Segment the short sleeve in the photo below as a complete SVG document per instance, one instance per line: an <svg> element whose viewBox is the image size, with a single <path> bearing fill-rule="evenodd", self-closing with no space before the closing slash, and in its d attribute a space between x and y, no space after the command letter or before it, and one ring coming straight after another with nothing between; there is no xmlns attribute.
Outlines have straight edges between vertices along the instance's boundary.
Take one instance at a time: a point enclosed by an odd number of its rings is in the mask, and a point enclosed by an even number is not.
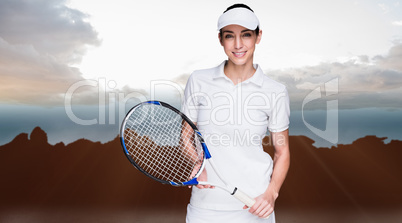
<svg viewBox="0 0 402 223"><path fill-rule="evenodd" d="M193 122L197 122L198 113L197 106L198 105L196 95L194 94L195 90L195 86L193 74L192 76L191 74L187 82L184 92L184 98L182 102L181 111L184 114Z"/></svg>
<svg viewBox="0 0 402 223"><path fill-rule="evenodd" d="M270 132L280 132L284 131L289 128L289 118L290 114L289 101L289 97L286 88L281 92L276 94L272 98L273 105L272 110L271 117L269 117L268 128Z"/></svg>

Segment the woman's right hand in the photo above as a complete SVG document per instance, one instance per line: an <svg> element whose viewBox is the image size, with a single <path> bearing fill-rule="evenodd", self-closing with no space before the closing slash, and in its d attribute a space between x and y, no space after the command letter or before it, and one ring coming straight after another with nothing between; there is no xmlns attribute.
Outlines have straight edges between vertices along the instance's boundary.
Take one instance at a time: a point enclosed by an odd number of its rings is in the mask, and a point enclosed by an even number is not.
<svg viewBox="0 0 402 223"><path fill-rule="evenodd" d="M197 181L206 182L208 178L207 176L207 172L205 168L204 168L200 175L198 176ZM203 185L197 184L199 185L195 185L196 187L200 189L211 188L211 189L216 187L213 186L208 184L207 185ZM190 189L193 186L189 186Z"/></svg>

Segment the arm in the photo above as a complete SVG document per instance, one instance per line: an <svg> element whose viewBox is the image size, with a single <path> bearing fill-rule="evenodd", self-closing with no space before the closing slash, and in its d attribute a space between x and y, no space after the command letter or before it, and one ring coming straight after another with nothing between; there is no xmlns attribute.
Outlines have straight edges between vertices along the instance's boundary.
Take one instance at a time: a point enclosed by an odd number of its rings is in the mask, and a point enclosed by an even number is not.
<svg viewBox="0 0 402 223"><path fill-rule="evenodd" d="M193 156L191 157L187 157L195 163L195 166L193 171L191 175L191 177L194 177L196 174L201 164L193 160L198 160ZM204 168L199 176L198 176L197 180L200 181L207 181L207 172L205 168ZM214 188L214 186L208 185L196 185L196 187L200 189L209 188ZM189 138L188 134L185 134L186 131L182 131L182 138L187 139L185 138ZM193 149L188 147L190 146L185 146L185 148L184 149L188 151L189 150L195 150ZM190 188L193 186L187 186ZM194 124L197 125L196 121ZM187 122L186 125L188 125ZM188 126L184 127L185 128Z"/></svg>
<svg viewBox="0 0 402 223"><path fill-rule="evenodd" d="M286 177L289 167L290 163L289 140L288 134L288 130L281 132L271 132L272 140L274 147L273 172L270 183L268 187L265 192L256 198L256 203L248 211L260 217L266 217L273 212L275 203L275 201L279 195L280 189ZM247 208L247 206L244 207Z"/></svg>

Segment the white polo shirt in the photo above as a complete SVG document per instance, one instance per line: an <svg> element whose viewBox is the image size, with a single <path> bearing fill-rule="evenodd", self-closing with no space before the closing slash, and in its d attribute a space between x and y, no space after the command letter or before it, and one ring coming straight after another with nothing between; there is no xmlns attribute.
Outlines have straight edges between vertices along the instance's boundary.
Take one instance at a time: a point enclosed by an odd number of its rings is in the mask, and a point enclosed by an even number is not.
<svg viewBox="0 0 402 223"><path fill-rule="evenodd" d="M268 130L272 132L280 132L289 128L289 97L285 86L267 77L258 65L254 65L256 71L252 77L236 85L224 74L225 61L215 68L194 71L189 78L185 90L182 106L182 112L188 116L197 126L204 138L213 160L223 177L229 182L254 198L261 194L267 189L272 172L273 164L271 157L263 151L262 140ZM245 205L222 189L200 189L193 187L190 203L196 207L219 210L234 210L241 209ZM209 182L220 182L207 162L206 168Z"/></svg>

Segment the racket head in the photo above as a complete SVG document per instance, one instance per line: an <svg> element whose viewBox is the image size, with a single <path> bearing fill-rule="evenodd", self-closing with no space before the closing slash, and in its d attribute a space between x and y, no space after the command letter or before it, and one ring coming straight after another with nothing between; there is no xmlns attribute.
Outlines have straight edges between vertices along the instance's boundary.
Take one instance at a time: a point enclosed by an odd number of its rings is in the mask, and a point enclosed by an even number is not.
<svg viewBox="0 0 402 223"><path fill-rule="evenodd" d="M175 108L166 103L158 101L147 101L134 106L127 114L121 125L120 134L120 140L125 154L128 159L136 168L147 176L159 182L176 186L193 185L198 184L197 178L203 170L205 163L205 159L210 156L203 139L197 128L191 120Z"/></svg>

